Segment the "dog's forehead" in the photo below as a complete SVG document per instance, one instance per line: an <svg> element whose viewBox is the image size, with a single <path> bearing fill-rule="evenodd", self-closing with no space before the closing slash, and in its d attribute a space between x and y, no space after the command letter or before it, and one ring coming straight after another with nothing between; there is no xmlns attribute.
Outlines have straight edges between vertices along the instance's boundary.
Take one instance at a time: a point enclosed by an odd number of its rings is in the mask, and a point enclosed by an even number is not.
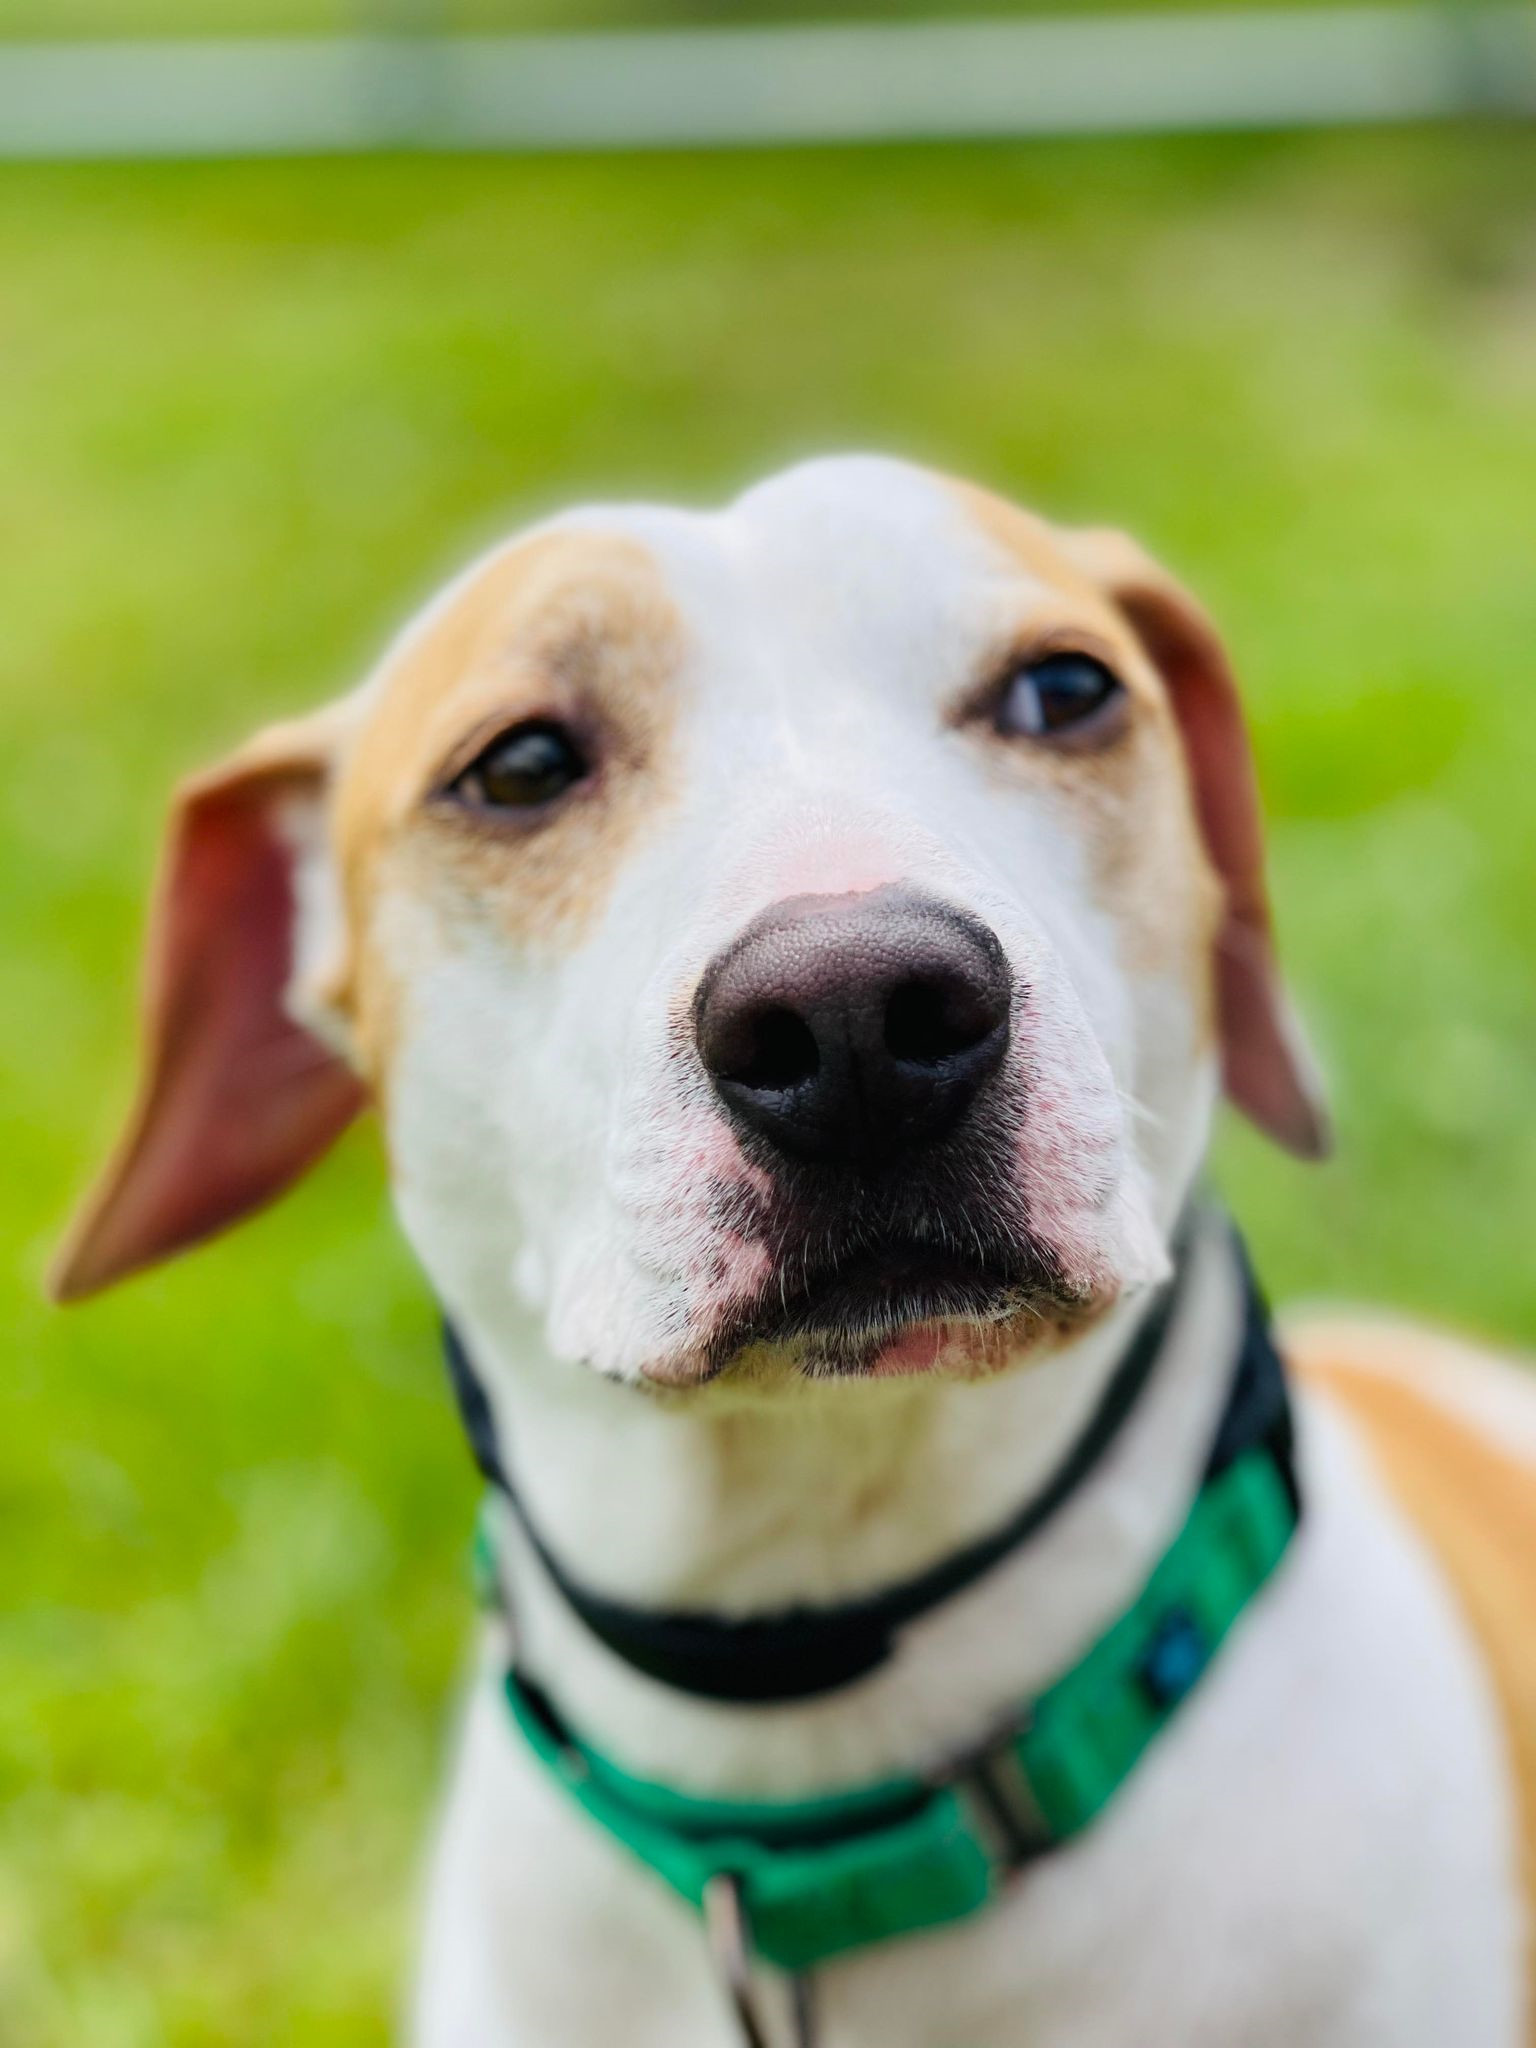
<svg viewBox="0 0 1536 2048"><path fill-rule="evenodd" d="M1043 521L990 495L979 488L913 464L879 456L845 456L813 460L777 474L743 493L723 515L768 564L812 581L828 570L888 586L893 572L906 572L902 587L920 589L932 579L1005 569L1048 586L1072 587L1082 583Z"/></svg>
<svg viewBox="0 0 1536 2048"><path fill-rule="evenodd" d="M419 800L425 781L466 734L491 720L558 711L550 684L625 704L650 728L683 715L683 699L714 706L739 731L743 719L846 720L876 695L888 709L927 709L1037 613L1076 616L1118 640L1125 626L1042 520L974 487L887 457L820 458L779 473L713 512L637 503L600 503L570 510L510 538L473 563L409 624L364 690L340 807L344 841L364 841Z"/></svg>
<svg viewBox="0 0 1536 2048"><path fill-rule="evenodd" d="M742 632L817 643L821 652L855 640L867 660L945 636L985 630L988 595L1014 617L1044 599L1104 616L1109 610L1042 519L970 485L888 457L819 458L776 474L719 510L699 511L646 503L599 503L569 510L503 541L458 576L411 622L380 666L365 697L370 709L419 729L442 700L521 643L639 639L693 641L706 658Z"/></svg>
<svg viewBox="0 0 1536 2048"><path fill-rule="evenodd" d="M622 536L647 553L682 615L697 624L751 622L836 637L852 628L865 643L929 626L945 627L958 609L976 604L978 589L1005 587L1014 606L1034 595L1077 601L1101 610L1100 595L1079 572L1044 521L977 488L905 462L881 456L826 457L796 465L750 488L721 510L701 513L650 505L600 505L572 511L550 524L553 531L586 535L594 545Z"/></svg>

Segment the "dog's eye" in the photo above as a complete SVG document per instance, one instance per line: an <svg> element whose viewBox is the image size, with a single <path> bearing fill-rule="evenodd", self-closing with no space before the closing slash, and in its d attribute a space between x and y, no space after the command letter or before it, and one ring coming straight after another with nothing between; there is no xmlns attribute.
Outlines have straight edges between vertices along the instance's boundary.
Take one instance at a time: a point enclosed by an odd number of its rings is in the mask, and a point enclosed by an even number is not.
<svg viewBox="0 0 1536 2048"><path fill-rule="evenodd" d="M994 709L994 725L1001 734L1044 739L1105 717L1124 694L1122 683L1102 662L1085 653L1067 651L1046 656L1016 670L1007 681Z"/></svg>
<svg viewBox="0 0 1536 2048"><path fill-rule="evenodd" d="M469 803L489 808L529 808L548 804L588 774L588 762L576 738L563 726L551 720L532 720L501 733L453 782L450 793Z"/></svg>

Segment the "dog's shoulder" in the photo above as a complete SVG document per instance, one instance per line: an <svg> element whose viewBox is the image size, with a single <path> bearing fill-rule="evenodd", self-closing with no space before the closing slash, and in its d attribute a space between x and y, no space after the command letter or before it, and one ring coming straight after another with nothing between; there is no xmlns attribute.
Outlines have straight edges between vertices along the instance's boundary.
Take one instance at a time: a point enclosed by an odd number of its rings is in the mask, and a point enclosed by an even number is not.
<svg viewBox="0 0 1536 2048"><path fill-rule="evenodd" d="M1390 1491L1437 1555L1479 1636L1499 1663L1518 1655L1524 1667L1522 1696L1536 1743L1536 1370L1454 1337L1390 1319L1312 1316L1296 1319L1284 1331L1284 1352L1301 1385L1342 1413L1368 1450Z"/></svg>
<svg viewBox="0 0 1536 2048"><path fill-rule="evenodd" d="M1344 1415L1369 1452L1389 1490L1435 1555L1481 1650L1503 1718L1518 1792L1526 1897L1536 1926L1536 1370L1460 1339L1392 1319L1310 1316L1300 1318L1285 1331L1285 1353L1301 1384Z"/></svg>

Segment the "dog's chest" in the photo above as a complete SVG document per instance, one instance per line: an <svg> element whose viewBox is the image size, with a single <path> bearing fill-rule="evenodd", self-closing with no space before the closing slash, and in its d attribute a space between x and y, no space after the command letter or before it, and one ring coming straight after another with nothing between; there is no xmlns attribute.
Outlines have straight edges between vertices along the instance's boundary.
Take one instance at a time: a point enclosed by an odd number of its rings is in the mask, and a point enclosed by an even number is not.
<svg viewBox="0 0 1536 2048"><path fill-rule="evenodd" d="M1004 1904L957 1928L868 1951L820 1974L821 2048L1232 2048L1445 2048L1517 2048L1520 2004L1507 1780L1481 1669L1453 1603L1352 1445L1329 1417L1306 1418L1309 1517L1293 1555L1202 1694L1092 1832L1024 1877ZM735 2048L696 1920L551 1790L499 1721L494 1688L484 1687L471 1714L438 1861L423 1969L418 2038L424 2047L591 2048L622 2038L630 2048Z"/></svg>

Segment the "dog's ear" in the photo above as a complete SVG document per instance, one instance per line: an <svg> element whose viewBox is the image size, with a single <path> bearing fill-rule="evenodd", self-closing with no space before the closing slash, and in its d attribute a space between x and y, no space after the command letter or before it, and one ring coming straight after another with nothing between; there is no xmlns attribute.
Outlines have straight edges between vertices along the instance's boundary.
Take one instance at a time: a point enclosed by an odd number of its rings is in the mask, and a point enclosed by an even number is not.
<svg viewBox="0 0 1536 2048"><path fill-rule="evenodd" d="M1215 986L1226 1092L1254 1123L1297 1155L1317 1159L1331 1148L1330 1126L1319 1077L1278 968L1264 874L1263 834L1257 782L1235 679L1217 631L1199 604L1131 539L1116 532L1090 528L1061 535L1069 556L1114 601L1163 677L1181 733L1195 808L1204 843L1224 889L1224 912L1216 943Z"/></svg>
<svg viewBox="0 0 1536 2048"><path fill-rule="evenodd" d="M55 1299L75 1300L209 1236L283 1191L331 1144L361 1108L365 1091L347 1063L289 1011L302 901L321 856L323 811L337 726L334 712L267 729L232 759L184 785L175 798L149 932L144 990L143 1069L139 1093L122 1140L71 1229L48 1279Z"/></svg>

